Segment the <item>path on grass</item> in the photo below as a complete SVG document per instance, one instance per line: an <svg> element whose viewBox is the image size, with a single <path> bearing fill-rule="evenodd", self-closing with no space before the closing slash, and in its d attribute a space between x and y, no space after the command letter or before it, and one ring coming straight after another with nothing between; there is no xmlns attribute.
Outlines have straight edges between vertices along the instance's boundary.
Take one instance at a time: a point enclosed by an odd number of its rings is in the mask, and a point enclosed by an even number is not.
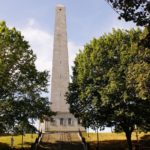
<svg viewBox="0 0 150 150"><path fill-rule="evenodd" d="M80 139L78 135L78 133L68 132L62 132L58 133L44 133L38 149L39 150L83 150L83 146Z"/></svg>

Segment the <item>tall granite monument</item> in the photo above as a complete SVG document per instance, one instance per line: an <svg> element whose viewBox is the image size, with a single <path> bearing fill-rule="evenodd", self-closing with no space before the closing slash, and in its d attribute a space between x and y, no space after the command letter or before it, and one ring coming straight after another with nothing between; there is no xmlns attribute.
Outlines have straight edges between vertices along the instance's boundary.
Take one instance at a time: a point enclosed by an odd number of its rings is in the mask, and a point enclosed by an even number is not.
<svg viewBox="0 0 150 150"><path fill-rule="evenodd" d="M51 86L51 100L52 104L50 109L58 114L49 120L45 120L43 125L40 128L46 132L51 131L78 131L79 129L83 131L85 130L82 126L78 124L78 120L69 112L69 106L66 102L65 98L65 94L67 91L68 86L69 82L69 73L68 54L67 38L66 23L66 18L65 7L62 5L58 5L56 6L55 23L54 40L53 51L52 73Z"/></svg>

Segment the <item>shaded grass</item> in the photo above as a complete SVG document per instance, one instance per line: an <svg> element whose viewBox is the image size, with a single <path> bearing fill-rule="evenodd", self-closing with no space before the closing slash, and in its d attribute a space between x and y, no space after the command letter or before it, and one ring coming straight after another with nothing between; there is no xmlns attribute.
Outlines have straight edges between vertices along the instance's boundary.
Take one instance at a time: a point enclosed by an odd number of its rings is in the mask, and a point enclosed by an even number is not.
<svg viewBox="0 0 150 150"><path fill-rule="evenodd" d="M0 150L6 150L10 149L11 140L11 136L0 136ZM33 134L33 138L32 139L31 134L27 134L23 136L24 141L23 145L24 143L23 147L27 149L30 148L32 143L34 143L37 136L37 134ZM16 135L18 136L14 136L14 148L16 149L20 149L22 146L22 135Z"/></svg>
<svg viewBox="0 0 150 150"><path fill-rule="evenodd" d="M128 146L127 146L125 134L123 133L99 133L99 149L106 150L126 150ZM96 150L97 144L97 137L96 133L91 133L90 132L89 137L87 133L83 133L83 136L86 140L89 146L90 150ZM150 149L150 133L144 134L145 133L141 133L138 135L139 137L140 150L145 149L143 148L147 148ZM134 132L132 135L133 148L134 147L138 144L136 140L136 135Z"/></svg>
<svg viewBox="0 0 150 150"><path fill-rule="evenodd" d="M9 149L9 145L4 143L1 143L0 141L0 150L8 150Z"/></svg>
<svg viewBox="0 0 150 150"><path fill-rule="evenodd" d="M71 142L67 141L69 142L65 141L56 141L55 143L41 142L41 143L38 148L38 150L52 150L50 149L55 150L83 150L83 146L82 146L81 142Z"/></svg>
<svg viewBox="0 0 150 150"><path fill-rule="evenodd" d="M126 138L125 133L99 133L99 140L101 141L105 141L110 140L108 141L113 140L126 140ZM86 139L86 141L97 141L97 137L96 133L89 133L89 138L87 133L83 133L83 137L87 138ZM139 138L140 139L141 139L145 136L150 136L150 133L146 133L148 134L142 132L138 134ZM136 135L134 131L132 134L132 140L136 140Z"/></svg>

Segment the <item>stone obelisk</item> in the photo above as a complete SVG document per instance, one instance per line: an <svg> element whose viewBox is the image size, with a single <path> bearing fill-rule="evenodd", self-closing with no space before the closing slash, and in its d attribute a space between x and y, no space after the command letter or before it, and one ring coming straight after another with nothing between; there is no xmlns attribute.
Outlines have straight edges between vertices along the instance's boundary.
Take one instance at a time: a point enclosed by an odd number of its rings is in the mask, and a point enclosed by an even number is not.
<svg viewBox="0 0 150 150"><path fill-rule="evenodd" d="M51 86L51 103L52 103L51 107L52 111L57 112L56 116L53 116L53 118L45 120L43 124L41 124L41 130L46 132L53 131L59 132L62 131L76 131L80 130L83 131L85 130L82 126L78 124L78 120L69 112L69 106L66 102L65 97L65 95L67 91L69 83L69 73L68 54L67 38L66 23L66 18L65 7L62 5L57 5L56 9L55 22L54 40L53 51L52 73Z"/></svg>
<svg viewBox="0 0 150 150"><path fill-rule="evenodd" d="M51 107L52 111L61 112L69 112L69 107L65 100L65 94L67 91L69 80L69 72L68 55L67 36L66 25L66 21L65 8L63 5L59 5L56 7L55 26L54 36L53 55L52 71L51 90L51 99L52 105Z"/></svg>

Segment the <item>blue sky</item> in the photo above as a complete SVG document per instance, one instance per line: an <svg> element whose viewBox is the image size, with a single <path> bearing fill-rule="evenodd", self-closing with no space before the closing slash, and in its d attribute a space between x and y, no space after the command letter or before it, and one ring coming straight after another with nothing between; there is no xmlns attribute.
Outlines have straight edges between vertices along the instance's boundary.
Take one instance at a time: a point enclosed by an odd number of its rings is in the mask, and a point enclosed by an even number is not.
<svg viewBox="0 0 150 150"><path fill-rule="evenodd" d="M97 37L101 35L102 33L106 32L111 31L112 27L120 27L122 28L131 26L131 24L127 23L122 22L124 21L118 21L116 12L107 4L105 0L94 0L94 2L91 0L36 0L0 0L0 19L2 20L6 20L7 23L17 27L24 27L30 19L33 19L38 22L39 26L44 30L52 34L53 32L54 20L55 6L58 4L62 4L66 6L67 12L68 37L71 41L76 41L77 44L83 44L88 41L93 37Z"/></svg>
<svg viewBox="0 0 150 150"><path fill-rule="evenodd" d="M55 8L56 4L61 4L65 5L66 9L67 17L67 24L68 42L70 65L71 66L76 54L79 49L83 49L83 46L87 43L94 37L98 37L105 33L111 32L112 28L120 28L129 29L130 27L134 27L134 24L128 22L128 23L118 20L118 14L109 6L105 0L93 0L95 1L89 0L0 0L0 20L5 20L9 27L15 27L22 32L25 37L25 39L29 41L31 47L37 55L37 60L36 64L39 70L43 70L45 69L50 70L51 66L52 55L53 37L54 26ZM71 68L70 71L71 74Z"/></svg>

